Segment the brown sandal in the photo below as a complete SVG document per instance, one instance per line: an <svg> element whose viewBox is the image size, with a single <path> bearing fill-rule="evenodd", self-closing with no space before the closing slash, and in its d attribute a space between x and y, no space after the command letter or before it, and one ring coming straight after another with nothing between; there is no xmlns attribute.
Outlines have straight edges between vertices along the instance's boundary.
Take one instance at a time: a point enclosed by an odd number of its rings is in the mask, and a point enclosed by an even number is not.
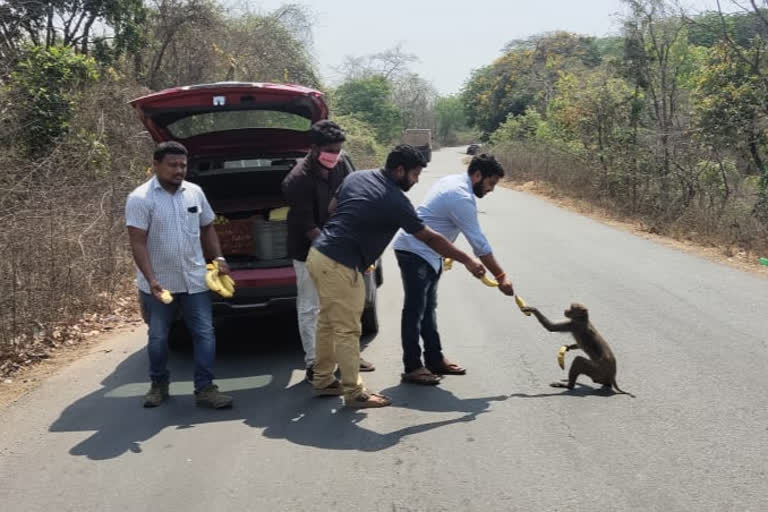
<svg viewBox="0 0 768 512"><path fill-rule="evenodd" d="M411 372L401 374L402 381L404 382L422 385L435 385L440 384L441 378L433 373L425 367L421 367Z"/></svg>
<svg viewBox="0 0 768 512"><path fill-rule="evenodd" d="M364 408L379 408L388 406L392 403L391 399L381 394L365 392L360 395L351 399L345 399L345 406L351 408L359 409Z"/></svg>
<svg viewBox="0 0 768 512"><path fill-rule="evenodd" d="M457 364L448 362L447 360L443 360L440 366L434 367L427 367L431 372L437 375L466 375L466 369Z"/></svg>
<svg viewBox="0 0 768 512"><path fill-rule="evenodd" d="M375 367L372 363L367 361L362 358L360 358L360 364L359 371L364 372L370 372L375 371Z"/></svg>

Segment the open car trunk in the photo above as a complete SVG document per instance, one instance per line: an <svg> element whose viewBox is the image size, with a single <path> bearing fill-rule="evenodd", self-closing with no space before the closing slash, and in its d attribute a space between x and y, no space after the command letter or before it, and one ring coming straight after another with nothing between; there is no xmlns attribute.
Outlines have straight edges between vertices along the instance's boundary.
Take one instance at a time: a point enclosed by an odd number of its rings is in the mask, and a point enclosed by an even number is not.
<svg viewBox="0 0 768 512"><path fill-rule="evenodd" d="M287 206L281 191L281 182L301 155L295 154L284 157L220 158L204 158L191 160L187 179L202 187L216 215L214 226L218 235L222 251L230 266L234 270L292 267L292 263L287 253L287 224L286 220Z"/></svg>
<svg viewBox="0 0 768 512"><path fill-rule="evenodd" d="M239 291L231 302L266 304L276 298L295 296L296 277L287 254L286 239L285 203L281 193L281 181L298 159L308 152L311 144L310 127L315 122L327 118L328 110L322 92L296 85L249 82L220 82L179 87L153 93L131 101L145 127L156 142L173 140L182 143L189 151L188 180L202 187L217 216L215 226L223 252L229 263Z"/></svg>

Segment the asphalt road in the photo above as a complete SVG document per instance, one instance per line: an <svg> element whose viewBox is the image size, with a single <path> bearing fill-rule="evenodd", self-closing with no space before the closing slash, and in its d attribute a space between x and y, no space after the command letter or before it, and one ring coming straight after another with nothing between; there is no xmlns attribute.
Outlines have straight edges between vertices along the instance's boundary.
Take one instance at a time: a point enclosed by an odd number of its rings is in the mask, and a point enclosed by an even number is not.
<svg viewBox="0 0 768 512"><path fill-rule="evenodd" d="M221 336L217 374L221 388L234 394L237 406L228 412L196 409L191 394L191 354L185 351L172 357L173 400L154 411L141 408L141 396L147 388L143 330L110 339L91 353L0 414L0 509L4 511L108 511L179 510L190 511L503 511L768 511L768 379L768 281L638 238L521 193L500 189L479 201L482 226L522 297L556 319L571 301L583 301L619 359L618 383L638 398L605 393L586 381L571 393L548 387L548 383L564 376L554 357L565 336L545 332L536 321L521 314L511 299L476 282L459 264L442 278L438 315L447 356L469 368L466 376L446 378L436 389L400 384L399 312L403 293L392 251L385 254L385 284L379 294L381 330L363 354L379 368L364 377L368 386L393 396L394 407L358 413L343 409L338 398L313 398L303 378L300 348L290 318L230 326ZM459 148L441 150L410 195L416 203L437 177L463 170Z"/></svg>

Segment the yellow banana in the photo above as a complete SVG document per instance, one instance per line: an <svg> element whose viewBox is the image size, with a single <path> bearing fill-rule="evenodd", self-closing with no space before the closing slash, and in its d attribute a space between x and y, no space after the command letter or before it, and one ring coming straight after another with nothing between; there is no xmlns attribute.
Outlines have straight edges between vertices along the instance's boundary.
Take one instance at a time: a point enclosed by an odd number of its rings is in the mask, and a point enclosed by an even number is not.
<svg viewBox="0 0 768 512"><path fill-rule="evenodd" d="M168 304L172 303L173 299L173 297L170 292L169 290L165 289L164 288L161 294L161 300L164 304Z"/></svg>
<svg viewBox="0 0 768 512"><path fill-rule="evenodd" d="M208 288L225 298L231 298L235 293L234 282L230 276L226 275L219 275L219 269L218 262L214 260L213 263L206 265L207 270L205 278L206 284Z"/></svg>
<svg viewBox="0 0 768 512"><path fill-rule="evenodd" d="M452 269L453 260L450 258L444 258L443 265L443 269L447 271Z"/></svg>
<svg viewBox="0 0 768 512"><path fill-rule="evenodd" d="M218 271L211 264L207 265L207 270L205 278L205 282L209 289L217 293L221 293L221 284L218 278Z"/></svg>
<svg viewBox="0 0 768 512"><path fill-rule="evenodd" d="M527 305L523 299L517 295L515 295L515 300L518 306L521 310L527 306ZM526 312L524 313L526 316L530 316L531 314L530 312Z"/></svg>
<svg viewBox="0 0 768 512"><path fill-rule="evenodd" d="M493 279L489 278L485 273L481 278L481 281L487 286L492 287L496 287L498 286L498 282Z"/></svg>
<svg viewBox="0 0 768 512"><path fill-rule="evenodd" d="M226 299L233 296L235 291L234 282L232 278L228 275L220 275L219 278L222 288L222 292L220 292Z"/></svg>
<svg viewBox="0 0 768 512"><path fill-rule="evenodd" d="M557 361L559 366L564 370L564 366L565 366L564 362L565 354L568 350L568 346L564 345L559 349L559 351L557 357Z"/></svg>

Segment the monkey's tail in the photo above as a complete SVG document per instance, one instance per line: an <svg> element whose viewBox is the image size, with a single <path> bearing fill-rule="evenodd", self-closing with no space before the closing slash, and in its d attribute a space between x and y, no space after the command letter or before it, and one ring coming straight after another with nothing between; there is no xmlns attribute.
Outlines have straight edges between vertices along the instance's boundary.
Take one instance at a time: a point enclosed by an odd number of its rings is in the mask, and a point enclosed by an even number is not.
<svg viewBox="0 0 768 512"><path fill-rule="evenodd" d="M620 394L625 394L633 398L637 397L631 393L621 390L616 382L615 376L612 380L612 387Z"/></svg>

